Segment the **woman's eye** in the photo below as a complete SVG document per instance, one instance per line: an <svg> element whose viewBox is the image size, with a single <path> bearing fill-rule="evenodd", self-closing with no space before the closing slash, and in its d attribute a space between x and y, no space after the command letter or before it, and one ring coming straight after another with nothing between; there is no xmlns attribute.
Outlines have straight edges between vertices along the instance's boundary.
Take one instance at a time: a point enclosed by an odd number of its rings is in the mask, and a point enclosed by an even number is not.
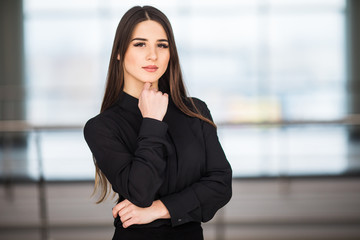
<svg viewBox="0 0 360 240"><path fill-rule="evenodd" d="M145 46L145 43L141 42L137 43L135 43L134 46L137 47L141 47Z"/></svg>
<svg viewBox="0 0 360 240"><path fill-rule="evenodd" d="M158 47L163 48L168 48L168 45L166 44L158 44Z"/></svg>

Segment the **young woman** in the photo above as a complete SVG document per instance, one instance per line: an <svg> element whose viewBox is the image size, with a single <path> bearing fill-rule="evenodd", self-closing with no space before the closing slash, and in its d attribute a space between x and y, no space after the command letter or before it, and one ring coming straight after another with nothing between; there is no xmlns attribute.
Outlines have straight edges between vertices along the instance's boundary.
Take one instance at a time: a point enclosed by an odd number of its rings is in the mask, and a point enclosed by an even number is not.
<svg viewBox="0 0 360 240"><path fill-rule="evenodd" d="M115 37L109 67L105 93L100 114L89 120L84 127L84 136L93 154L96 168L95 190L100 189L100 202L106 198L111 187L119 196L118 204L112 210L116 229L113 239L203 239L201 224L213 218L214 214L230 200L232 192L231 187L232 171L218 140L216 128L206 104L200 100L187 97L180 68L177 50L170 22L164 14L155 8L148 6L140 7L136 6L125 13L118 26Z"/></svg>

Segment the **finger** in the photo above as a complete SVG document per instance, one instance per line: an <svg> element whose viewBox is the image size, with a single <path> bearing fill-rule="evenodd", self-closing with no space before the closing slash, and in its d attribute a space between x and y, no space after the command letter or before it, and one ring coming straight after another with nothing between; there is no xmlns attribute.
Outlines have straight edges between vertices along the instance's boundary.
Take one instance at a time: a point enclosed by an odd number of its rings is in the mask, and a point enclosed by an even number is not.
<svg viewBox="0 0 360 240"><path fill-rule="evenodd" d="M129 212L125 214L120 216L120 219L122 223L123 223L127 221L133 217L133 214L130 212Z"/></svg>
<svg viewBox="0 0 360 240"><path fill-rule="evenodd" d="M113 208L112 209L112 214L115 219L117 215L117 213L118 212L115 207Z"/></svg>
<svg viewBox="0 0 360 240"><path fill-rule="evenodd" d="M115 219L118 213L123 207L122 208L123 203L119 202L121 203L119 203L112 208L112 214Z"/></svg>
<svg viewBox="0 0 360 240"><path fill-rule="evenodd" d="M118 215L121 217L125 215L131 211L131 209L128 205L127 207L125 207L121 210L118 212Z"/></svg>
<svg viewBox="0 0 360 240"><path fill-rule="evenodd" d="M117 207L114 207L112 210L112 214L114 218L116 218L118 214L119 211Z"/></svg>
<svg viewBox="0 0 360 240"><path fill-rule="evenodd" d="M146 82L143 87L143 90L149 90L152 84L150 82Z"/></svg>
<svg viewBox="0 0 360 240"><path fill-rule="evenodd" d="M124 200L116 205L112 210L112 214L114 218L116 218L118 214L118 212L122 210L123 208L127 206L129 201L125 199L126 200Z"/></svg>
<svg viewBox="0 0 360 240"><path fill-rule="evenodd" d="M137 223L135 218L133 218L129 219L129 220L124 222L123 225L124 228L126 228L132 225Z"/></svg>

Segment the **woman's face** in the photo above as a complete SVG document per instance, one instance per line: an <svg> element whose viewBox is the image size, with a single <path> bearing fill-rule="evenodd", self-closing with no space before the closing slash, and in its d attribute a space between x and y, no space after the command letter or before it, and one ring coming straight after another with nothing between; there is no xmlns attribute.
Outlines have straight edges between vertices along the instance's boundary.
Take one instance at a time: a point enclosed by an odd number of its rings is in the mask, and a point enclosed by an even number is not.
<svg viewBox="0 0 360 240"><path fill-rule="evenodd" d="M124 57L124 75L125 85L137 85L145 83L145 82L156 83L166 70L169 62L170 56L168 38L162 26L155 21L149 20L138 23L135 27L127 50Z"/></svg>

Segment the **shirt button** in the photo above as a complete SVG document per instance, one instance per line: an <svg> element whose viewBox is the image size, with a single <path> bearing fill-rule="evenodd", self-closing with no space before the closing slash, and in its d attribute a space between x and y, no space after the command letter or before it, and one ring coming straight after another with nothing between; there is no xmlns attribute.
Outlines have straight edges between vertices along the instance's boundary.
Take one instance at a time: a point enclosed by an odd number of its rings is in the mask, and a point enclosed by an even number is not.
<svg viewBox="0 0 360 240"><path fill-rule="evenodd" d="M182 221L181 217L179 220L178 218L178 222L181 222Z"/></svg>

